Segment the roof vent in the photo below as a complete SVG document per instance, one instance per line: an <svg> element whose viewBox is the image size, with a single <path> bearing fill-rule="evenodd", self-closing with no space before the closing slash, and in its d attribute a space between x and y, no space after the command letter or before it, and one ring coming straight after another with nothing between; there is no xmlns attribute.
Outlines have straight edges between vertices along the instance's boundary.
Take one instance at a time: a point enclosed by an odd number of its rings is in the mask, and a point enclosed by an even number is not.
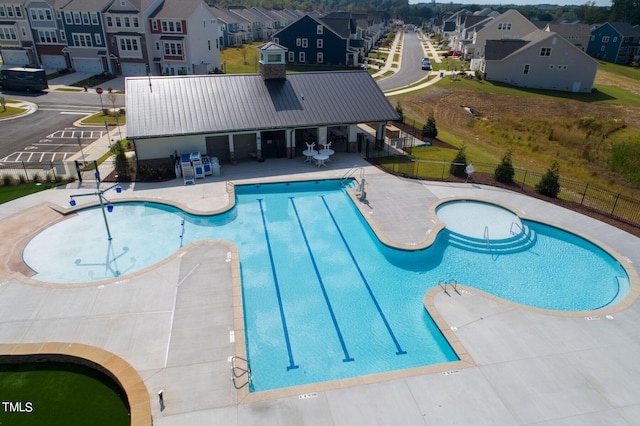
<svg viewBox="0 0 640 426"><path fill-rule="evenodd" d="M286 79L286 70L285 57L287 50L286 48L275 43L270 42L257 47L260 57L259 63L260 65L260 73L264 80L279 79Z"/></svg>

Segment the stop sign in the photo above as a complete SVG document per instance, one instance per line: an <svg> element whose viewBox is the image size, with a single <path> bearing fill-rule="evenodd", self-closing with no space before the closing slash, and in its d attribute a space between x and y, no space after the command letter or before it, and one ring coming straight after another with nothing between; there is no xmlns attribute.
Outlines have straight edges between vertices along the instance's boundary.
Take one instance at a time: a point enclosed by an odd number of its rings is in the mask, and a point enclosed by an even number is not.
<svg viewBox="0 0 640 426"><path fill-rule="evenodd" d="M97 89L96 87L96 92L97 94L101 94L103 93L103 89L99 87Z"/></svg>

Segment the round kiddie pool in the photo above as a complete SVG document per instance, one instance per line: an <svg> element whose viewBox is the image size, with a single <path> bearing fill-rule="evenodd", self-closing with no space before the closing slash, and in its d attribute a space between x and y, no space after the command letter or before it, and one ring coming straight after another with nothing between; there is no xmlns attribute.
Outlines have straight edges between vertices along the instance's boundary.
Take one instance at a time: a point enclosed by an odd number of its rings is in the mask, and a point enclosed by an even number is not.
<svg viewBox="0 0 640 426"><path fill-rule="evenodd" d="M470 200L460 200L456 201L451 201L440 205L436 210L438 218L444 222L448 230L454 233L477 239L501 240L510 238L522 232L524 228L519 217L511 211L505 208L492 204Z"/></svg>

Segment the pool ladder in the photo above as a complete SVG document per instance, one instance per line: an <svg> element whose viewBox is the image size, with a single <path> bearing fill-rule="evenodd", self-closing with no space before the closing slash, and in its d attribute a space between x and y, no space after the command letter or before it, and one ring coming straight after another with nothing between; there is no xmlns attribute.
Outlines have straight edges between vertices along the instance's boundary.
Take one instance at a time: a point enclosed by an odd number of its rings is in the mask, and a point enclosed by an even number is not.
<svg viewBox="0 0 640 426"><path fill-rule="evenodd" d="M454 277L453 279L439 281L438 285L443 289L444 293L451 297L447 289L448 286L451 286L455 292L459 295L461 295L461 294L457 289L457 281Z"/></svg>
<svg viewBox="0 0 640 426"><path fill-rule="evenodd" d="M341 183L348 179L354 175L359 171L360 173L360 177L359 182L356 178L357 183L358 183L357 187L355 191L356 196L361 200L366 200L366 192L365 188L366 182L364 176L365 171L364 167L354 166L344 174L341 178Z"/></svg>
<svg viewBox="0 0 640 426"><path fill-rule="evenodd" d="M249 363L247 359L237 356L232 356L231 359L231 365L232 379L235 389L240 389L250 384L252 379L251 374L251 368L249 367ZM239 360L245 365L243 366L238 366L235 362ZM246 382L244 379L246 376Z"/></svg>

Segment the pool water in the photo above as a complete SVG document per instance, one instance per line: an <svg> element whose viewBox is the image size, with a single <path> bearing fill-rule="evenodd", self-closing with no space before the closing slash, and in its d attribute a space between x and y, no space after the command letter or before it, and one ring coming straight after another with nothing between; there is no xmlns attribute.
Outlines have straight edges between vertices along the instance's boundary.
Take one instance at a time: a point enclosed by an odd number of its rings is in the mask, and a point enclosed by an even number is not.
<svg viewBox="0 0 640 426"><path fill-rule="evenodd" d="M108 218L113 240L107 242L100 209L89 209L42 232L31 241L24 251L25 262L37 272L35 279L57 283L95 281L128 273L150 266L189 243L209 238L229 240L238 246L241 265L247 353L252 370L252 392L403 369L458 360L455 354L423 307L423 296L430 288L445 280L466 284L515 302L544 309L579 311L595 309L617 303L628 293L629 281L625 270L615 259L585 239L539 222L521 221L521 233L490 241L450 230L441 231L432 247L415 251L398 250L381 244L337 180L296 183L236 186L237 205L230 211L216 216L192 216L165 205L141 203L118 204ZM42 257L54 253L56 262L42 262ZM61 241L65 235L65 243L52 246L51 241Z"/></svg>

